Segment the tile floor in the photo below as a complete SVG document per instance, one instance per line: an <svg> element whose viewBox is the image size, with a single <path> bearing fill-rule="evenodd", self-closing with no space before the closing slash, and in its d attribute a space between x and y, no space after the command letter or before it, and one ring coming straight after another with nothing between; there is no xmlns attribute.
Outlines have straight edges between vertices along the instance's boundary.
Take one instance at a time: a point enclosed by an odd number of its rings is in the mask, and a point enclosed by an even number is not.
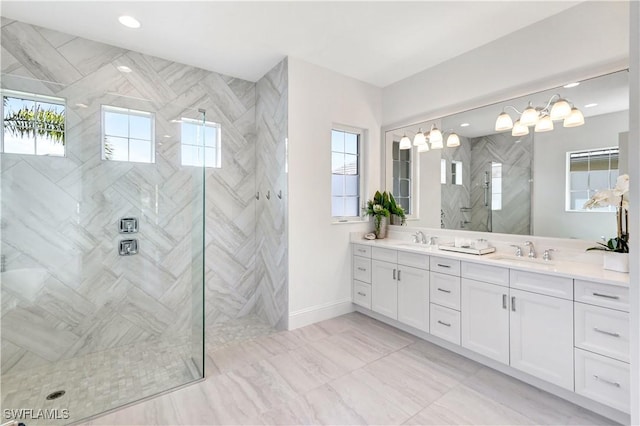
<svg viewBox="0 0 640 426"><path fill-rule="evenodd" d="M207 379L203 382L93 420L84 425L204 425L223 424L246 425L269 424L481 424L486 425L545 424L562 425L613 424L609 420L474 362L357 313L353 313L292 331L277 333L210 351L207 360Z"/></svg>

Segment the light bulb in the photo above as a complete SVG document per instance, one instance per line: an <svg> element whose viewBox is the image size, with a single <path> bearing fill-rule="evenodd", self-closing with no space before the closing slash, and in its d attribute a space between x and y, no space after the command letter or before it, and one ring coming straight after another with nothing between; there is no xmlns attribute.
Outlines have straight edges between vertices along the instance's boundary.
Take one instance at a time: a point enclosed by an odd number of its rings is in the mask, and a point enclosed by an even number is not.
<svg viewBox="0 0 640 426"><path fill-rule="evenodd" d="M447 144L446 142L447 147L456 147L460 146L460 141L459 137L456 133L452 133L448 136L447 140Z"/></svg>
<svg viewBox="0 0 640 426"><path fill-rule="evenodd" d="M405 135L400 139L399 149L402 150L410 149L412 146L410 139Z"/></svg>
<svg viewBox="0 0 640 426"><path fill-rule="evenodd" d="M524 136L530 133L529 132L528 126L522 125L520 122L520 120L516 120L513 127L512 132L512 136Z"/></svg>
<svg viewBox="0 0 640 426"><path fill-rule="evenodd" d="M571 112L571 107L569 103L564 99L560 98L559 100L554 103L551 109L550 114L550 118L554 121L563 120L569 116Z"/></svg>
<svg viewBox="0 0 640 426"><path fill-rule="evenodd" d="M414 146L418 146L425 145L426 143L426 138L421 128L420 128L418 133L416 134L414 138L413 143Z"/></svg>
<svg viewBox="0 0 640 426"><path fill-rule="evenodd" d="M575 107L574 106L571 110L571 114L564 120L563 127L569 127L567 128L580 126L584 124L584 117L581 111Z"/></svg>
<svg viewBox="0 0 640 426"><path fill-rule="evenodd" d="M527 126L532 126L536 124L538 120L539 116L539 112L529 103L529 105L523 112L519 120L522 125Z"/></svg>
<svg viewBox="0 0 640 426"><path fill-rule="evenodd" d="M431 144L431 149L438 149L443 148L443 137L441 132L437 127L433 126L429 134L429 141Z"/></svg>
<svg viewBox="0 0 640 426"><path fill-rule="evenodd" d="M509 130L513 128L513 122L511 117L508 113L504 112L503 112L497 117L495 125L495 131L499 131L497 132Z"/></svg>
<svg viewBox="0 0 640 426"><path fill-rule="evenodd" d="M419 145L417 148L417 152L420 153L429 151L429 145L426 143L422 145Z"/></svg>
<svg viewBox="0 0 640 426"><path fill-rule="evenodd" d="M538 121L535 126L534 131L537 132L544 132L553 130L554 126L553 127L553 122L550 116L546 114L545 113Z"/></svg>

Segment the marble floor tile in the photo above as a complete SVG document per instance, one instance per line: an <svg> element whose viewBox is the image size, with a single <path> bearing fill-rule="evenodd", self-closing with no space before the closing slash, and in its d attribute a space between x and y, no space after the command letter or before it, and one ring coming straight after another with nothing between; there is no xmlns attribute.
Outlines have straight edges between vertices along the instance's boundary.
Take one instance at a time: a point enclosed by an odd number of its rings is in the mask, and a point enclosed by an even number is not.
<svg viewBox="0 0 640 426"><path fill-rule="evenodd" d="M459 385L405 423L411 425L521 425L536 424L532 420L509 408L463 385Z"/></svg>
<svg viewBox="0 0 640 426"><path fill-rule="evenodd" d="M213 352L209 352L209 356L216 368L221 372L225 372L258 362L263 359L268 358L274 354L255 341L250 340L245 342L227 346Z"/></svg>
<svg viewBox="0 0 640 426"><path fill-rule="evenodd" d="M484 367L481 364L426 341L419 340L413 344L402 349L403 352L416 358L430 365L445 374L447 374L459 381L461 381L474 374Z"/></svg>
<svg viewBox="0 0 640 426"><path fill-rule="evenodd" d="M179 423L177 412L172 395L164 395L142 403L134 405L82 424L84 426L133 425L175 425Z"/></svg>

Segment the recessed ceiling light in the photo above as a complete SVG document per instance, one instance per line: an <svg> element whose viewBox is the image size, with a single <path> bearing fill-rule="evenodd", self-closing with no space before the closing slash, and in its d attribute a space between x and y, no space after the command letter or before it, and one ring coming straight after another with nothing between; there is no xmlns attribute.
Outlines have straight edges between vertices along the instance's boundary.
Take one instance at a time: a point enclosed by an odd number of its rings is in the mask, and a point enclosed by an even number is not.
<svg viewBox="0 0 640 426"><path fill-rule="evenodd" d="M581 83L577 82L571 82L573 83L569 83L563 86L565 88L572 88L577 86Z"/></svg>
<svg viewBox="0 0 640 426"><path fill-rule="evenodd" d="M87 105L83 103L77 103L76 106L80 108L88 108L88 105Z"/></svg>
<svg viewBox="0 0 640 426"><path fill-rule="evenodd" d="M172 136L167 134L166 134L165 133L164 138L169 138Z"/></svg>
<svg viewBox="0 0 640 426"><path fill-rule="evenodd" d="M464 123L460 124L460 127L466 127L470 126L470 123Z"/></svg>
<svg viewBox="0 0 640 426"><path fill-rule="evenodd" d="M121 65L122 66L117 66L118 71L125 73L131 73L132 71L132 69L131 68L127 66Z"/></svg>
<svg viewBox="0 0 640 426"><path fill-rule="evenodd" d="M136 29L141 27L141 23L138 20L131 16L125 15L118 17L119 22L123 25L129 28Z"/></svg>
<svg viewBox="0 0 640 426"><path fill-rule="evenodd" d="M587 108L591 108L594 107L598 105L597 103L590 103L588 104L587 104L583 107Z"/></svg>

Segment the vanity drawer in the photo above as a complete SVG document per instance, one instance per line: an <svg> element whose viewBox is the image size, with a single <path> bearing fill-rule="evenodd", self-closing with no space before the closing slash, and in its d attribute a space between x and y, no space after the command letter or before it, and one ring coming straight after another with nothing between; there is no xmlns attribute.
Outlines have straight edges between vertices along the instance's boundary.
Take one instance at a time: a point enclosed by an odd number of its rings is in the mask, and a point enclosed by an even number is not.
<svg viewBox="0 0 640 426"><path fill-rule="evenodd" d="M362 258L358 256L353 256L353 278L357 280L369 283L371 282L371 260L367 258Z"/></svg>
<svg viewBox="0 0 640 426"><path fill-rule="evenodd" d="M575 301L616 309L629 312L629 289L625 287L605 284L594 282L579 280L575 280Z"/></svg>
<svg viewBox="0 0 640 426"><path fill-rule="evenodd" d="M519 289L535 293L543 294L569 300L573 300L573 279L538 273L510 269L510 287Z"/></svg>
<svg viewBox="0 0 640 426"><path fill-rule="evenodd" d="M629 364L579 349L575 349L575 392L579 394L597 401L627 413L629 413L630 403L630 368Z"/></svg>
<svg viewBox="0 0 640 426"><path fill-rule="evenodd" d="M386 249L377 247L373 247L371 253L373 259L378 260L384 261L392 263L397 263L398 255L397 250L391 249Z"/></svg>
<svg viewBox="0 0 640 426"><path fill-rule="evenodd" d="M575 346L589 351L594 352L623 361L628 362L630 357L629 328L629 314L624 312L580 303L575 303L574 309L575 321Z"/></svg>
<svg viewBox="0 0 640 426"><path fill-rule="evenodd" d="M353 286L353 303L360 305L368 309L371 309L371 285L369 284L357 281L354 281Z"/></svg>
<svg viewBox="0 0 640 426"><path fill-rule="evenodd" d="M430 274L430 301L433 303L460 311L460 278L455 276L432 272Z"/></svg>
<svg viewBox="0 0 640 426"><path fill-rule="evenodd" d="M460 276L460 261L446 258L431 256L430 261L430 270L432 271L439 272L450 275Z"/></svg>
<svg viewBox="0 0 640 426"><path fill-rule="evenodd" d="M427 270L429 269L429 256L424 254L408 252L398 251L397 255L398 257L397 264L402 265L409 266Z"/></svg>
<svg viewBox="0 0 640 426"><path fill-rule="evenodd" d="M460 312L448 308L433 304L430 304L430 334L448 341L457 345L460 345Z"/></svg>
<svg viewBox="0 0 640 426"><path fill-rule="evenodd" d="M358 244L353 244L353 254L359 256L364 257L371 258L371 247L369 246Z"/></svg>
<svg viewBox="0 0 640 426"><path fill-rule="evenodd" d="M507 268L469 262L461 262L461 277L471 279L478 281L491 283L509 287L509 269Z"/></svg>

